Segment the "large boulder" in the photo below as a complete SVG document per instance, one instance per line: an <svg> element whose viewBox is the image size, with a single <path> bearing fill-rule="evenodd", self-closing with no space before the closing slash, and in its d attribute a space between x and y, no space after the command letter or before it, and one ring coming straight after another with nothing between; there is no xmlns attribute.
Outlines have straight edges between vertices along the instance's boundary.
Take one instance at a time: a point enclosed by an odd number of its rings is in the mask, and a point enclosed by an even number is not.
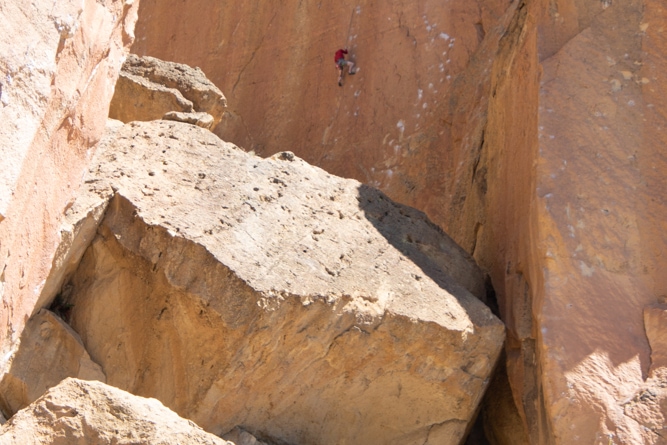
<svg viewBox="0 0 667 445"><path fill-rule="evenodd" d="M115 191L100 227L71 280L71 321L92 356L102 366L110 384L141 395L154 397L213 433L222 434L239 425L259 438L294 443L458 444L462 439L479 403L504 340L504 326L475 295L483 297L485 280L472 259L419 211L394 203L380 192L354 181L335 177L285 151L267 160L255 157L195 126L156 120L112 127L88 179L90 195L105 203L110 190Z"/></svg>
<svg viewBox="0 0 667 445"><path fill-rule="evenodd" d="M164 61L151 57L139 57L130 53L123 65L111 104L109 114L110 118L128 122L136 120L146 121L165 118L194 124L210 129L219 123L226 107L226 100L223 94L205 75L200 68L193 68L187 65Z"/></svg>
<svg viewBox="0 0 667 445"><path fill-rule="evenodd" d="M0 353L4 358L0 364L0 373L7 364L6 355L16 343L28 317L41 306L36 304L58 243L58 228L65 210L70 206L88 162L103 131L113 90L122 60L132 42L138 2L129 0L67 0L54 2L50 0L37 0L29 2L14 1L3 2L0 12L3 31L0 35L0 155L2 163L0 178L0 295L4 305L0 313Z"/></svg>
<svg viewBox="0 0 667 445"><path fill-rule="evenodd" d="M69 378L64 380L26 408L16 414L0 428L0 445L126 445L143 444L176 445L182 444L203 445L234 445L234 444L206 432L190 421L180 417L157 400L138 397L99 382L90 382Z"/></svg>
<svg viewBox="0 0 667 445"><path fill-rule="evenodd" d="M21 338L21 344L9 370L0 379L0 409L10 416L33 402L49 389L68 377L75 377L86 380L97 380L105 383L106 378L99 365L93 362L84 347L78 334L58 316L49 310L42 309L28 321ZM69 308L60 308L65 314Z"/></svg>

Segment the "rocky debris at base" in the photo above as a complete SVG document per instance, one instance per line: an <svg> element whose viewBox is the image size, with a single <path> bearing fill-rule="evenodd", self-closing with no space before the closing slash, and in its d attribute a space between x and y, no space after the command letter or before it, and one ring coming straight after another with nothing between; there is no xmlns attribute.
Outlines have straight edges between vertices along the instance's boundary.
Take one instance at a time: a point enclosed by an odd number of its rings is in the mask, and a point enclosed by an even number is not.
<svg viewBox="0 0 667 445"><path fill-rule="evenodd" d="M504 325L472 294L484 294L484 277L471 258L420 212L390 201L385 195L356 181L338 178L285 152L267 160L255 157L195 126L165 121L135 122L110 129L86 182L89 189L81 198L95 208L105 204L110 189L116 191L95 237L71 280L71 321L93 358L100 363L111 385L160 399L163 403L217 435L239 425L279 443L457 444L462 439L486 387L504 340Z"/></svg>
<svg viewBox="0 0 667 445"><path fill-rule="evenodd" d="M93 362L84 347L78 334L59 317L50 311L43 309L28 321L21 337L21 345L9 368L0 381L0 407L5 414L11 415L33 402L46 391L68 377L75 377L86 380L97 380L105 383L106 378L99 365ZM63 307L64 313L70 309Z"/></svg>
<svg viewBox="0 0 667 445"><path fill-rule="evenodd" d="M16 414L0 428L0 445L120 445L149 444L172 445L188 444L195 445L235 445L206 432L189 420L184 419L165 407L160 401L136 396L102 383L68 378L50 390L29 406Z"/></svg>
<svg viewBox="0 0 667 445"><path fill-rule="evenodd" d="M187 65L164 61L151 57L139 57L130 53L123 65L110 106L109 117L126 122L155 120L165 118L194 124L210 129L219 123L226 108L226 100L223 94L205 75L199 68L193 68ZM210 118L203 114L209 114Z"/></svg>
<svg viewBox="0 0 667 445"><path fill-rule="evenodd" d="M266 442L260 441L254 436L250 433L239 427L236 427L229 432L223 435L223 438L232 442L236 445L273 445Z"/></svg>

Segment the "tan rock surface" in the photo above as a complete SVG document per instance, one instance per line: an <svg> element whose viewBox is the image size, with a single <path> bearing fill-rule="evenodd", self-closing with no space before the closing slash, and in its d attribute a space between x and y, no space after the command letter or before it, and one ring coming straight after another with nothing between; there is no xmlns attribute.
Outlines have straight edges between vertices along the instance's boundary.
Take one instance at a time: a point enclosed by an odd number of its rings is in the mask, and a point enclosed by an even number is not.
<svg viewBox="0 0 667 445"><path fill-rule="evenodd" d="M123 55L132 41L138 1L69 1L36 0L31 2L3 2L0 14L3 30L0 36L0 154L2 165L0 179L0 297L2 301L0 312L0 371L6 364L6 354L20 336L26 320L32 313L45 280L58 242L58 228L65 209L71 204L95 145L104 128L110 100Z"/></svg>
<svg viewBox="0 0 667 445"><path fill-rule="evenodd" d="M225 118L215 131L224 139L264 157L286 149L334 174L354 178L385 191L391 198L425 211L434 222L443 225L458 212L448 204L463 197L456 189L459 180L468 185L483 134L484 117L487 101L488 76L497 46L519 2L454 0L445 2L439 0L341 1L326 4L293 0L261 5L247 2L226 3L213 0L193 0L186 3L175 0L142 0L133 52L201 67L210 79L224 91L230 103ZM336 86L337 72L333 60L336 49L349 46L350 58L362 68L358 75L346 77L343 89ZM475 71L485 76L476 78L467 74L473 65L484 65Z"/></svg>
<svg viewBox="0 0 667 445"><path fill-rule="evenodd" d="M93 195L111 185L117 190L94 241L72 279L72 326L80 333L92 357L102 365L109 383L137 394L154 396L213 433L224 433L238 424L257 436L295 443L459 443L482 395L503 340L504 327L470 291L483 294L483 278L473 261L419 211L396 204L376 190L325 173L287 152L268 160L249 155L200 128L169 121L126 124L105 145L105 151L89 179Z"/></svg>
<svg viewBox="0 0 667 445"><path fill-rule="evenodd" d="M144 121L159 119L171 112L190 113L207 113L213 118L206 124L205 128L211 128L220 122L226 107L226 100L222 92L206 78L201 69L182 64L160 60L152 57L139 57L130 53L123 65L109 111L110 118L128 122L136 120ZM172 120L184 121L185 117L177 114L172 116ZM202 115L188 123L196 124L206 118Z"/></svg>
<svg viewBox="0 0 667 445"><path fill-rule="evenodd" d="M49 389L68 377L105 382L106 378L99 365L93 362L84 347L78 334L60 318L46 309L42 309L28 321L21 337L21 346L15 356L8 371L0 381L0 406L5 414L11 415L33 402ZM62 308L64 312L68 308Z"/></svg>
<svg viewBox="0 0 667 445"><path fill-rule="evenodd" d="M91 382L68 378L45 394L27 408L19 412L0 428L0 445L70 445L74 444L87 445L132 445L136 444L175 445L183 444L204 445L235 445L202 430L191 421L181 418L157 400L138 397L99 382Z"/></svg>
<svg viewBox="0 0 667 445"><path fill-rule="evenodd" d="M660 172L667 168L656 150L665 144L664 115L659 94L664 62L664 6L651 2L555 2L526 2L524 19L515 32L509 32L496 61L485 141L477 170L486 171L485 196L475 191L475 179L466 198L459 231L450 224L446 229L464 246L475 245L475 259L490 272L497 294L501 314L508 327L507 368L513 395L529 439L525 441L504 427L512 423L510 408L505 416L490 416L501 439L495 443L569 444L574 443L663 443L655 427L657 401L649 407L633 402L649 389L657 394L658 378L649 372L649 352L659 360L662 345L649 350L648 325L642 311L666 292L661 252L664 248L665 184ZM476 222L479 228L474 238L467 232ZM648 416L641 421L640 406Z"/></svg>
<svg viewBox="0 0 667 445"><path fill-rule="evenodd" d="M163 2L145 1L136 50L203 65L213 77L218 58L193 49L188 42L222 34L225 67L238 74L220 82L230 93L233 114L225 125L232 139L263 154L266 135L294 146L295 153L334 172L377 184L391 196L421 208L436 220L490 272L503 318L508 324L508 376L529 443L651 443L658 438L625 412L624 403L646 388L651 351L644 329L643 309L666 293L664 271L665 167L660 149L665 146L664 77L666 11L663 2L651 0L620 2L579 0L512 2L516 13L512 21L500 21L504 35L496 51L484 52L494 34L482 20L485 37L477 47L467 39L465 6L448 16L461 20L460 33L444 31L471 50L470 64L453 57L447 71L455 80L450 90L439 89L434 100L449 100L450 112L435 107L434 115L444 120L446 135L438 135L436 152L427 150L405 119L387 110L414 111L426 101L430 65L422 66L418 80L405 73L428 59L419 52L431 48L414 25L410 7L399 2L384 5L399 11L404 39L413 39L414 50L391 37L392 29L376 34L379 22L393 23L392 15L362 3L358 21L342 19L336 10L326 9L332 23L313 39L307 28L317 22L318 12L294 5L296 21L281 20L281 13L254 16L238 26L220 26L220 34L192 26L198 15L171 17ZM289 90L289 81L275 80L281 88L259 89L268 78L261 72L263 48L275 55L274 36L290 32L279 27L285 22L298 23L316 52L300 51L298 37L285 39L295 44L275 59L303 57L306 71L326 72L328 50L349 34L354 56L363 69L340 93L330 91L329 84L312 76L298 83L298 89L315 88L326 109L309 117L318 123L298 131L311 133L293 138L288 123L275 124L269 116L284 116L286 107L309 105L312 95L291 94L289 104L271 92ZM235 102L248 90L263 95L272 106L258 119ZM399 141L401 157L380 150L372 128L382 128L389 140ZM364 108L390 91L397 98L418 97L412 89L423 89L423 101L398 105L390 100ZM430 25L448 17L428 3L423 4ZM427 136L429 113L422 113L417 123ZM405 127L402 140L392 132L401 118ZM488 85L484 60L494 58ZM153 25L159 22L184 27L178 31ZM522 443L521 433L501 443ZM168 48L158 45L171 37L177 42ZM388 53L396 56L396 65L385 63ZM367 64L369 59L380 61L382 68ZM234 32L247 36L247 40L232 38ZM440 20L428 16L437 10Z"/></svg>
<svg viewBox="0 0 667 445"><path fill-rule="evenodd" d="M170 111L162 117L165 120L169 120L186 123L199 126L211 130L215 123L213 116L207 113L201 112L187 112L189 113Z"/></svg>
<svg viewBox="0 0 667 445"><path fill-rule="evenodd" d="M498 2L434 2L340 3L323 9L306 2L284 2L274 8L199 0L187 2L143 0L140 36L134 50L200 66L228 92L233 103L219 132L262 155L287 149L331 171L380 186L394 198L424 210L474 256L491 275L503 318L508 324L507 373L513 400L503 399L495 413L508 413L493 430L498 443L659 443L661 411L662 346L659 323L643 313L665 293L665 226L664 136L665 8L658 0L605 1L574 0ZM346 42L363 70L340 90L335 84L331 53ZM525 432L514 432L506 425L517 425L511 405L515 404ZM13 282L22 272L15 268Z"/></svg>

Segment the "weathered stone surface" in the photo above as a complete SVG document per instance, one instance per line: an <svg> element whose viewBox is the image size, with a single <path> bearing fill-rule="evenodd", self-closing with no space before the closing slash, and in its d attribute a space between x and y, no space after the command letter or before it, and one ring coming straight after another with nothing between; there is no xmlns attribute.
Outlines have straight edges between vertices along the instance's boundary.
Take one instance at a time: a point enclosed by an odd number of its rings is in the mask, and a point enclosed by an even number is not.
<svg viewBox="0 0 667 445"><path fill-rule="evenodd" d="M187 65L164 61L151 57L139 57L130 53L123 65L109 112L109 117L126 122L137 120L143 121L161 119L169 112L193 112L208 113L213 118L206 128L211 128L220 122L226 107L226 100L222 92L206 78L205 74L198 68L193 68ZM198 123L205 117L201 116L191 123L202 126ZM183 120L177 114L172 120Z"/></svg>
<svg viewBox="0 0 667 445"><path fill-rule="evenodd" d="M622 401L623 413L634 421L644 430L644 435L650 438L650 443L663 444L667 443L667 368L662 367L652 373L646 381L637 391L631 400Z"/></svg>
<svg viewBox="0 0 667 445"><path fill-rule="evenodd" d="M380 192L353 181L334 177L287 152L266 160L247 154L199 127L174 122L156 121L125 125L104 143L104 151L89 177L92 194L111 185L117 191L95 238L72 279L72 325L81 335L92 357L102 365L109 383L137 394L159 398L168 406L218 435L240 424L254 435L292 443L459 443L475 411L503 341L504 327L472 293L483 294L483 276L470 258L421 213L391 201Z"/></svg>
<svg viewBox="0 0 667 445"><path fill-rule="evenodd" d="M651 304L644 309L644 326L651 350L650 359L650 366L647 380L637 388L634 396L621 402L624 414L636 422L647 431L651 432L652 443L662 444L667 443L667 306L664 295L661 303Z"/></svg>
<svg viewBox="0 0 667 445"><path fill-rule="evenodd" d="M5 445L113 445L155 444L166 445L192 444L197 445L235 445L202 430L191 421L181 418L157 400L138 397L99 382L92 382L69 378L50 390L27 408L20 411L0 428L0 444Z"/></svg>
<svg viewBox="0 0 667 445"><path fill-rule="evenodd" d="M28 321L21 337L21 346L15 356L8 371L0 381L0 406L5 414L12 415L34 401L49 389L68 377L105 382L106 378L99 365L93 362L84 347L78 334L50 310L42 309ZM62 308L65 313L68 308Z"/></svg>
<svg viewBox="0 0 667 445"><path fill-rule="evenodd" d="M166 113L173 110L188 112L193 111L193 104L182 95L177 89L158 84L142 77L125 72L121 72L114 93L114 98L111 103L109 114L110 118L128 122L136 120L152 120L159 119Z"/></svg>
<svg viewBox="0 0 667 445"><path fill-rule="evenodd" d="M490 75L491 81L488 90L488 108L480 128L483 132L483 141L475 151L476 167L467 172L457 170L458 195L462 200L453 200L455 211L444 227L462 246L472 251L477 261L491 276L501 317L507 324L506 356L507 361L503 375L507 382L496 376L492 392L485 397L483 419L492 445L522 445L551 443L547 433L539 438L539 430L545 419L539 415L543 397L540 392L539 358L535 345L538 332L533 316L533 296L542 281L543 254L539 248L540 227L534 210L537 204L535 160L538 153L538 134L539 66L535 17L545 5L535 2L519 2L514 16L499 46ZM470 84L483 77L484 67L477 64L467 72Z"/></svg>
<svg viewBox="0 0 667 445"><path fill-rule="evenodd" d="M650 363L649 374L661 368L667 368L667 301L663 295L661 303L652 304L644 309L644 327L651 351L650 356Z"/></svg>
<svg viewBox="0 0 667 445"><path fill-rule="evenodd" d="M665 205L664 118L666 11L658 0L607 1L573 0L494 2L433 2L339 3L322 11L307 2L286 2L259 10L254 5L195 0L181 10L182 2L143 0L142 36L134 50L204 67L211 77L228 91L234 103L222 128L227 136L262 155L287 149L334 172L381 186L392 197L423 209L473 255L492 277L503 319L508 324L507 373L513 394L488 405L499 423L490 427L499 443L653 443L659 440L661 364L664 353L657 322L642 312L667 292L665 279ZM339 90L330 58L334 48L348 43L362 71ZM517 422L514 404L525 431L513 431ZM24 282L30 291L42 278Z"/></svg>
<svg viewBox="0 0 667 445"><path fill-rule="evenodd" d="M186 113L173 111L166 113L163 117L164 120L169 120L192 124L211 130L215 122L213 116L207 113L201 112L190 112Z"/></svg>
<svg viewBox="0 0 667 445"><path fill-rule="evenodd" d="M661 443L665 440L628 414L624 404L645 388L653 355L645 327L644 307L658 302L659 296L667 294L665 223L667 219L667 182L664 178L667 166L663 148L667 145L665 102L664 97L667 43L667 10L663 1L634 0L625 2L600 2L585 26L544 62L539 105L539 150L536 167L538 199L534 211L538 219L542 282L537 284L532 303L544 412L537 415L551 420L541 426L544 435L561 444L607 442L627 444Z"/></svg>
<svg viewBox="0 0 667 445"><path fill-rule="evenodd" d="M6 355L21 335L25 321L33 311L51 263L58 240L58 227L65 209L71 204L95 145L104 128L109 104L122 59L133 39L133 31L138 2L127 0L123 1L69 0L63 1L37 0L29 2L3 2L0 13L3 30L0 36L0 155L2 164L0 178L0 296L2 303L0 314L0 374L6 363Z"/></svg>
<svg viewBox="0 0 667 445"><path fill-rule="evenodd" d="M496 445L500 444L515 445L527 445L531 443L528 438L528 431L514 401L506 370L506 362L501 360L495 372L492 380L484 398L480 414L481 418L481 426L484 430L484 440L479 442L479 445Z"/></svg>
<svg viewBox="0 0 667 445"><path fill-rule="evenodd" d="M111 188L97 190L98 195L94 197L85 194L76 199L66 213L59 230L59 238L60 242L53 257L50 270L34 309L33 315L42 308L52 303L58 294L67 294L68 290L63 288L75 270L86 249L96 234L98 226L106 210L107 200L100 200L99 196L110 198L113 193ZM123 125L117 121L109 121L109 125Z"/></svg>

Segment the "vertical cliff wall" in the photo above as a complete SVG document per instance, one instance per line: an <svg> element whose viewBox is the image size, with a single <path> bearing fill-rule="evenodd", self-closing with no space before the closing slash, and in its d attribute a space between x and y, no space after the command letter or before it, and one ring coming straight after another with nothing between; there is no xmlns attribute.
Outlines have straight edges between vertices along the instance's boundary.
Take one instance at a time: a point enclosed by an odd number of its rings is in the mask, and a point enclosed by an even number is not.
<svg viewBox="0 0 667 445"><path fill-rule="evenodd" d="M660 421L651 421L636 408L647 400L642 394L660 394L654 386L664 346L655 333L667 286L663 273L665 244L665 106L665 7L656 0L559 0L452 2L344 2L333 7L319 2L288 2L259 8L257 2L196 2L196 7L179 1L143 2L135 52L201 66L229 97L230 111L218 134L264 156L287 148L325 169L379 186L395 199L424 210L474 256L492 277L502 317L508 326L507 372L513 400L503 406L516 406L516 415L492 417L495 443L660 443ZM331 54L346 43L362 71L338 88ZM657 408L655 419L666 418Z"/></svg>
<svg viewBox="0 0 667 445"><path fill-rule="evenodd" d="M666 46L664 31L666 20L664 3L645 0L600 3L598 13L589 17L580 3L557 2L543 22L545 31L578 19L578 26L562 45L544 50L539 116L539 152L536 185L544 284L535 296L533 309L537 320L545 410L560 443L662 443L659 433L632 414L627 404L643 392L644 380L650 376L651 352L643 315L644 307L656 303L667 290L664 251L667 245L664 222L667 215L665 171L665 102L663 98Z"/></svg>
<svg viewBox="0 0 667 445"><path fill-rule="evenodd" d="M6 364L6 352L18 338L27 318L42 304L37 301L49 271L59 239L58 226L64 212L71 203L93 149L103 130L113 89L123 57L132 41L138 1L63 1L5 2L0 9L3 31L0 35L0 154L3 172L0 176L0 295L2 302L0 313L0 346L3 356L0 368Z"/></svg>
<svg viewBox="0 0 667 445"><path fill-rule="evenodd" d="M473 65L490 69L499 35L516 5L502 0L476 2L406 1L396 0L380 3L370 1L308 2L287 1L272 3L251 1L231 2L200 0L188 2L147 0L142 3L133 52L201 67L228 98L228 113L216 132L223 138L265 157L285 148L331 172L378 186L398 200L420 207L441 224L449 212L441 200L452 189L460 172L471 170L474 154L452 152L453 145L473 152L478 148L482 125L478 123L485 110L485 80L463 75ZM361 69L357 75L345 77L342 89L338 84L333 52L348 45L350 57ZM472 90L473 98L454 93L462 89ZM470 135L464 127L476 129Z"/></svg>

